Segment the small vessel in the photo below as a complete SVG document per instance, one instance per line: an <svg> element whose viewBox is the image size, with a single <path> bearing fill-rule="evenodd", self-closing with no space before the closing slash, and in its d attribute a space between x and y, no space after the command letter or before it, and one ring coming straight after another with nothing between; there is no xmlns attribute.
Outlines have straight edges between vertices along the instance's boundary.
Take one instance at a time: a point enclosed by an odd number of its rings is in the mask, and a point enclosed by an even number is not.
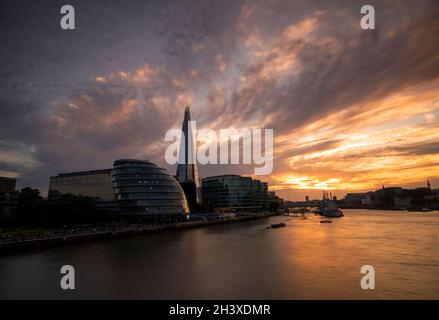
<svg viewBox="0 0 439 320"><path fill-rule="evenodd" d="M330 220L321 220L320 223L332 223L332 221Z"/></svg>
<svg viewBox="0 0 439 320"><path fill-rule="evenodd" d="M406 209L408 210L406 211L415 212L430 212L434 210L428 208L422 207L411 207Z"/></svg>
<svg viewBox="0 0 439 320"><path fill-rule="evenodd" d="M284 223L280 223L276 224L272 224L271 227L272 228L279 228L284 227L287 225Z"/></svg>

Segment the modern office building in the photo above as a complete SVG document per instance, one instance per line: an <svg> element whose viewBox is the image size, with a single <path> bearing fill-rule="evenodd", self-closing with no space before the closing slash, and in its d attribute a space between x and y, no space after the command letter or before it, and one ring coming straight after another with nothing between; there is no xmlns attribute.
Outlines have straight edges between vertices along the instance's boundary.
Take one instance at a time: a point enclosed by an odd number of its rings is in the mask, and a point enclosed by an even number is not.
<svg viewBox="0 0 439 320"><path fill-rule="evenodd" d="M249 177L245 177L238 175L221 175L211 177L203 178L202 183L202 199L203 207L210 211L258 212L268 208L268 204L269 196L267 183L256 180Z"/></svg>
<svg viewBox="0 0 439 320"><path fill-rule="evenodd" d="M98 208L116 212L125 216L183 215L189 212L188 206L183 189L176 180L164 169L148 161L128 159L123 159L114 161L114 167L110 169L65 173L50 178L48 199L53 200L63 194L71 194L87 196L95 199Z"/></svg>
<svg viewBox="0 0 439 320"><path fill-rule="evenodd" d="M189 107L186 107L182 127L182 131L183 135L181 141L179 153L179 161L177 168L176 178L182 187L186 195L189 204L192 210L197 207L201 200L200 193L200 189L197 164L194 145L195 141L194 132L192 131L190 111Z"/></svg>
<svg viewBox="0 0 439 320"><path fill-rule="evenodd" d="M112 168L108 169L86 171L67 173L63 173L56 176L50 177L49 186L48 199L51 200L55 199L62 194L71 194L87 196L100 201L115 201L115 195L112 183Z"/></svg>
<svg viewBox="0 0 439 320"><path fill-rule="evenodd" d="M183 190L175 178L170 175L165 169L159 167L152 162L146 161L127 159L123 159L114 161L114 169L112 174L114 191L120 208L124 213L132 215L181 215L189 213L188 205Z"/></svg>
<svg viewBox="0 0 439 320"><path fill-rule="evenodd" d="M7 177L0 177L0 220L7 219L11 217L16 213L18 202L18 193L16 190L16 179Z"/></svg>

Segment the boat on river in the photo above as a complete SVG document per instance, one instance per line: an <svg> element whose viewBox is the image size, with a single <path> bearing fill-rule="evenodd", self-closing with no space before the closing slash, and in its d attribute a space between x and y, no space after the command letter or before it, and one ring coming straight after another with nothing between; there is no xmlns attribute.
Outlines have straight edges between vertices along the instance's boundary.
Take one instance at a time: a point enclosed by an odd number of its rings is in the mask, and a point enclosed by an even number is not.
<svg viewBox="0 0 439 320"><path fill-rule="evenodd" d="M335 201L330 199L327 195L328 194L324 193L323 199L319 207L314 213L317 214L327 217L340 217L344 216L343 212L339 209Z"/></svg>
<svg viewBox="0 0 439 320"><path fill-rule="evenodd" d="M276 224L272 224L271 227L272 228L279 228L284 227L287 225L284 223L280 223Z"/></svg>

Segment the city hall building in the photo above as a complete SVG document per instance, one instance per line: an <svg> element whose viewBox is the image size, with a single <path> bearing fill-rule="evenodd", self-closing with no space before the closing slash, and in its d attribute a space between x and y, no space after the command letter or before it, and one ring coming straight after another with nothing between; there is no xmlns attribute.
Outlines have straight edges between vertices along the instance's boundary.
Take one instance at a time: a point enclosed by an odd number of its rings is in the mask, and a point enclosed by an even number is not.
<svg viewBox="0 0 439 320"><path fill-rule="evenodd" d="M95 199L98 208L110 210L128 216L180 215L188 214L189 210L186 198L183 190L179 183L166 170L149 161L129 159L121 159L114 162L113 168L99 170L64 173L50 178L48 200L55 200L63 194L71 194L87 196Z"/></svg>
<svg viewBox="0 0 439 320"><path fill-rule="evenodd" d="M121 210L126 213L136 215L162 215L166 214L181 215L189 213L188 204L183 189L173 176L172 176L163 168L159 167L153 163L148 161L134 160L115 160L112 175L113 186L116 199Z"/></svg>

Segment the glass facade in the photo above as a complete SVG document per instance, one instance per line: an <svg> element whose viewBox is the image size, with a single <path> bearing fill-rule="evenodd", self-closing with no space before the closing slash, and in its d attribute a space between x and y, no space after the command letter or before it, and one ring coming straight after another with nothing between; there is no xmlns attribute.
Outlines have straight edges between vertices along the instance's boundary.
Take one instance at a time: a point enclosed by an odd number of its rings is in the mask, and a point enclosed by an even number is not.
<svg viewBox="0 0 439 320"><path fill-rule="evenodd" d="M114 161L114 167L112 175L113 186L116 198L120 208L124 213L136 215L152 215L175 214L187 214L189 211L186 199L183 190L175 178L170 175L164 168L160 168L152 162L139 160L123 159Z"/></svg>
<svg viewBox="0 0 439 320"><path fill-rule="evenodd" d="M54 199L61 194L73 194L87 196L100 200L107 201L111 201L115 199L115 196L112 184L112 169L105 169L101 170L86 171L70 173L64 173L50 178L48 196L49 200Z"/></svg>
<svg viewBox="0 0 439 320"><path fill-rule="evenodd" d="M267 183L258 180L254 180L249 177L244 177L237 175L220 175L222 176L207 177L202 180L202 201L203 205L206 209L215 211L222 210L251 211L259 211L267 208L268 196L268 187Z"/></svg>
<svg viewBox="0 0 439 320"><path fill-rule="evenodd" d="M193 210L200 202L200 191L198 171L194 145L196 143L193 130L191 123L190 109L186 106L182 128L182 136L179 154L179 161L177 168L176 176L179 183L181 184L186 195L187 200Z"/></svg>
<svg viewBox="0 0 439 320"><path fill-rule="evenodd" d="M65 173L50 178L48 198L52 200L63 194L71 194L87 196L95 199L99 208L118 212L124 215L164 215L187 214L189 211L186 198L183 190L179 183L164 169L148 161L125 159L115 161L112 169Z"/></svg>

